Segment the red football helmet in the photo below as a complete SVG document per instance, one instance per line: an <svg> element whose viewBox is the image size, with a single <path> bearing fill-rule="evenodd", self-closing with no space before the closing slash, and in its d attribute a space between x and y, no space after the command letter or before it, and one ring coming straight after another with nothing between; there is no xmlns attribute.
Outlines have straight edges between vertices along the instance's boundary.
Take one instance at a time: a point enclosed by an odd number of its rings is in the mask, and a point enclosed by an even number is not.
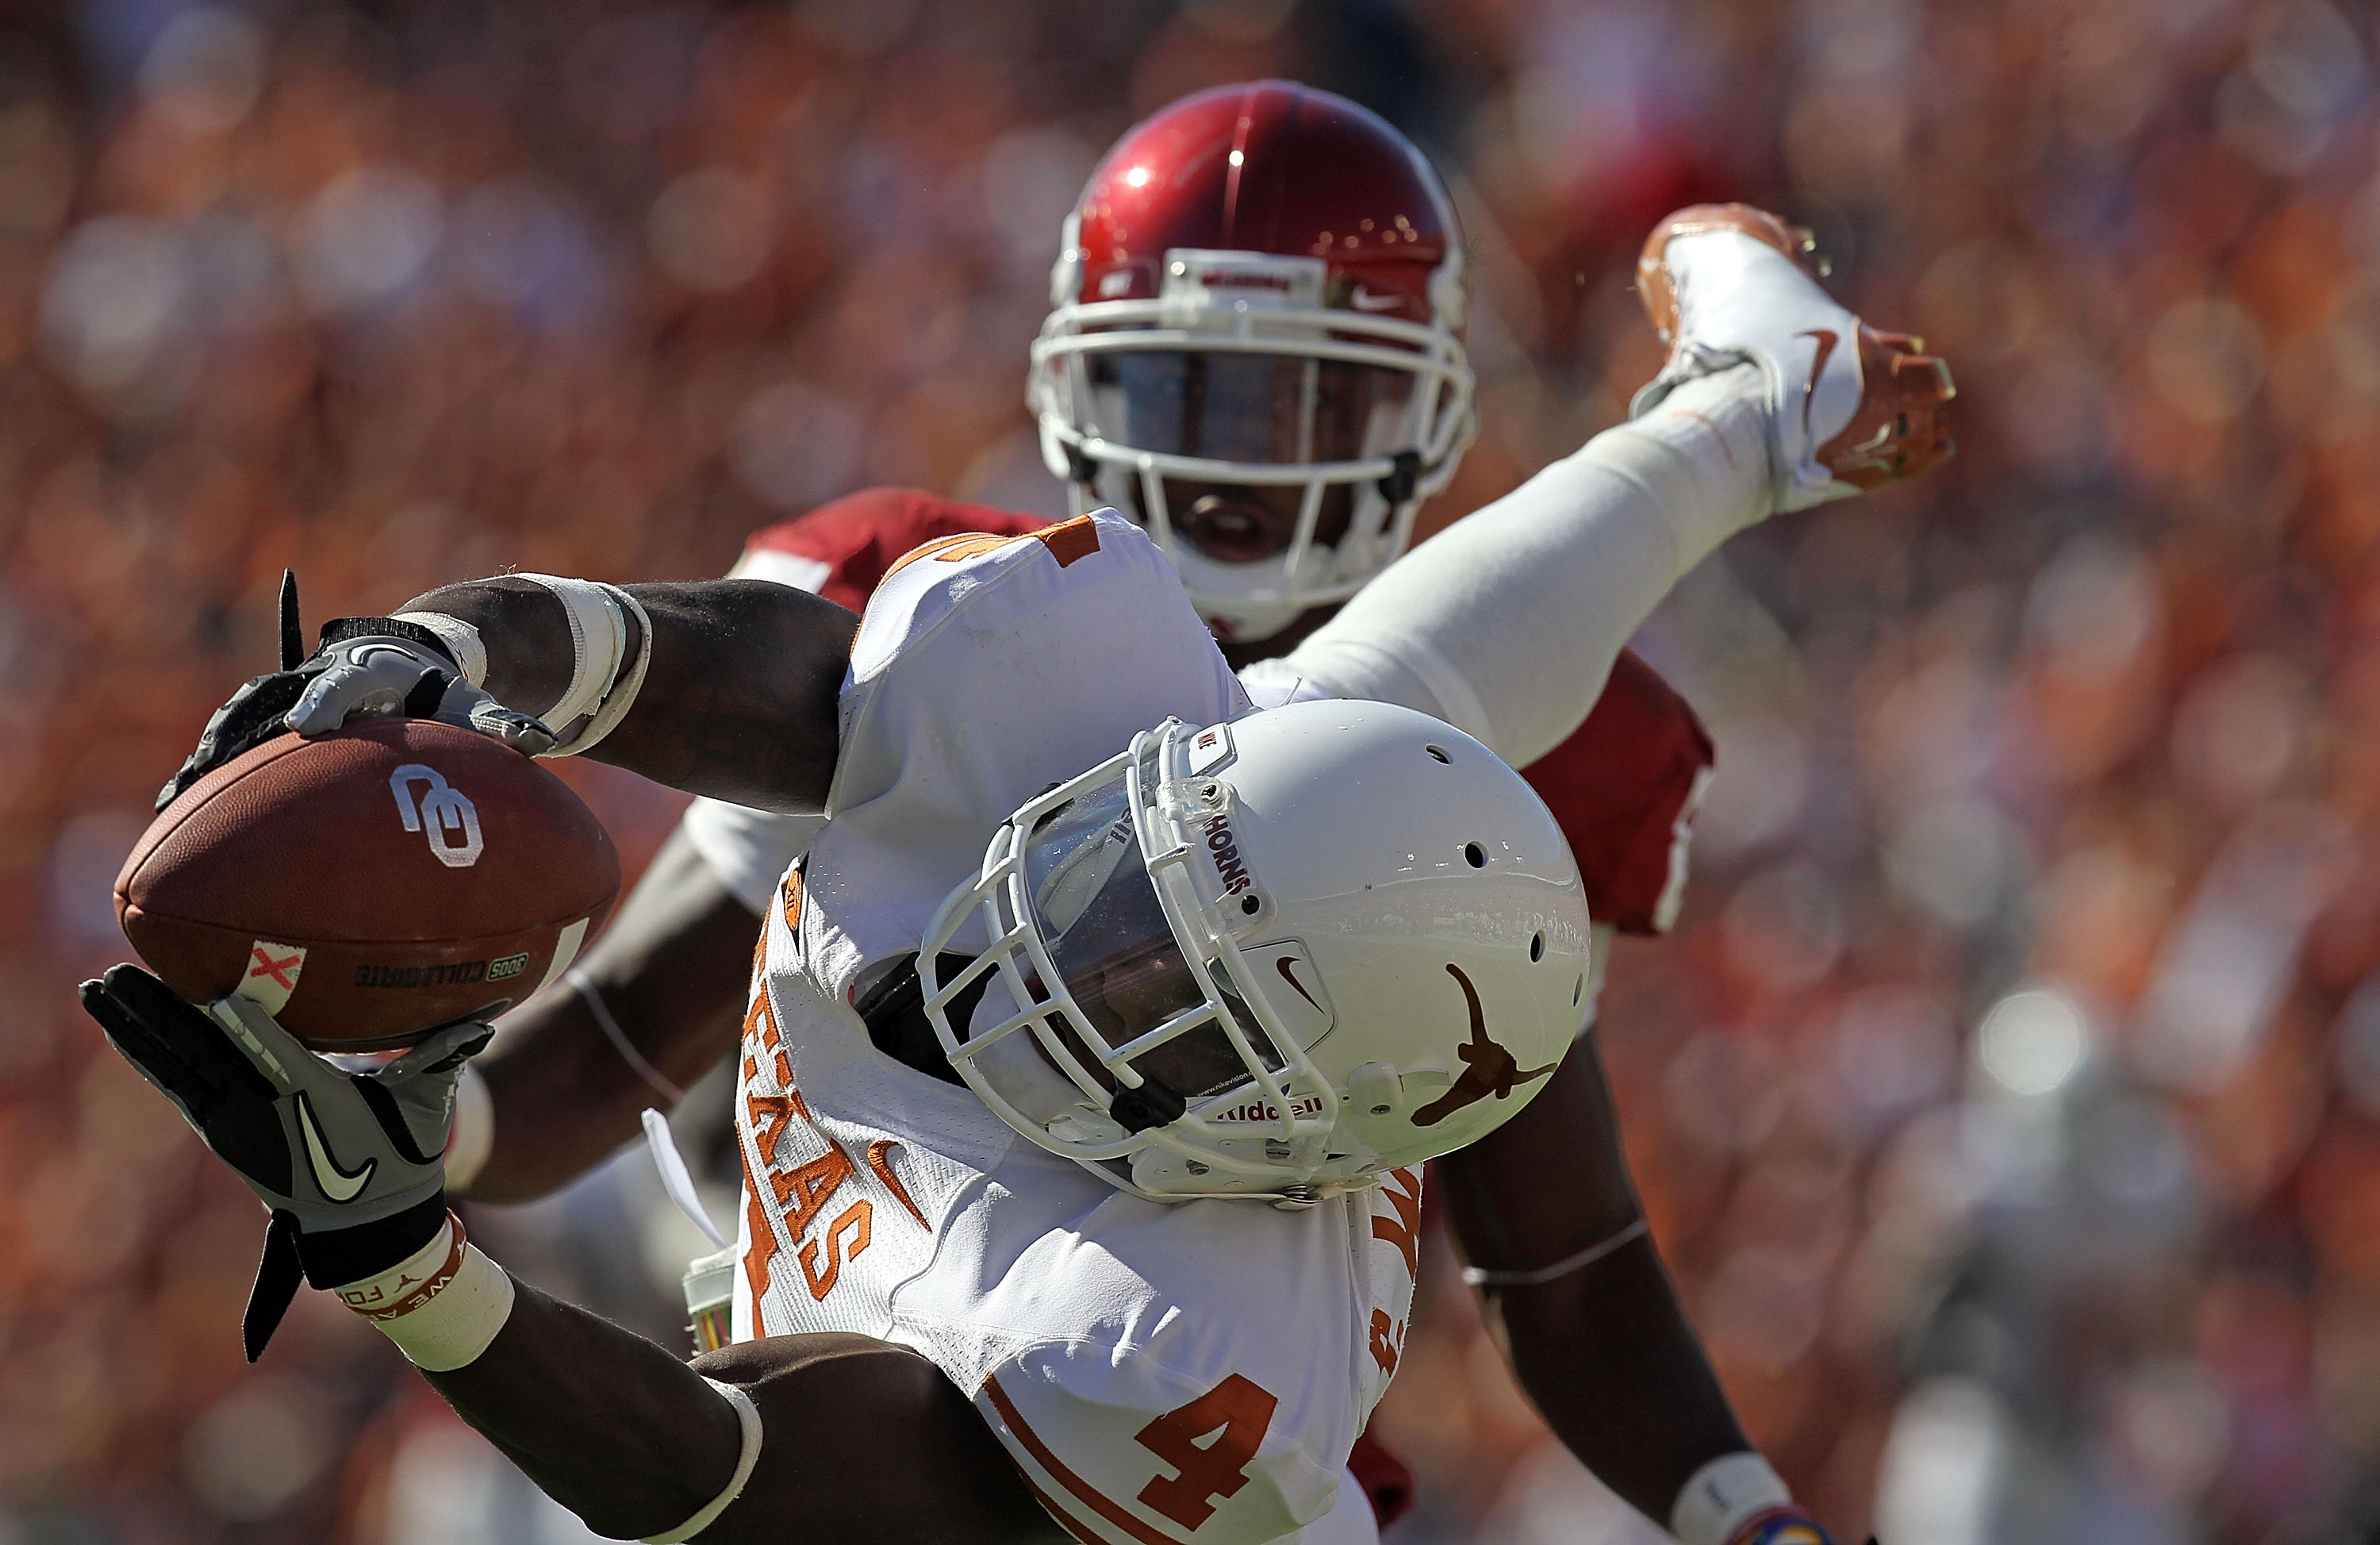
<svg viewBox="0 0 2380 1545"><path fill-rule="evenodd" d="M1260 639L1279 632L1306 609L1349 597L1404 551L1419 504L1449 481L1473 432L1473 382L1462 341L1466 297L1460 233L1444 186L1411 141L1356 103L1290 82L1267 81L1208 91L1179 101L1127 132L1097 168L1065 229L1052 280L1052 310L1033 347L1028 394L1050 470L1068 481L1077 510L1111 505L1146 526L1176 563L1193 601L1226 638Z"/></svg>

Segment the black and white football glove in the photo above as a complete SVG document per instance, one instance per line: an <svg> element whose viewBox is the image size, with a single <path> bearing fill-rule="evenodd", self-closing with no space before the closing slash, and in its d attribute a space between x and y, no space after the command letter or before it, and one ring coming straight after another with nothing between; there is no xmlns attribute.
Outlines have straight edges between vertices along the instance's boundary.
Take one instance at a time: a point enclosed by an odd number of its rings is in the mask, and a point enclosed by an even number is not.
<svg viewBox="0 0 2380 1545"><path fill-rule="evenodd" d="M303 1278L321 1288L366 1279L396 1265L430 1240L446 1215L443 1158L461 1069L493 1033L486 1024L464 1023L440 1029L403 1055L367 1073L351 1073L308 1050L251 1000L236 994L198 1009L145 969L121 964L80 986L80 1001L117 1051L177 1108L214 1153L233 1168L272 1211L272 1223L242 1330L250 1361L260 1355Z"/></svg>
<svg viewBox="0 0 2380 1545"><path fill-rule="evenodd" d="M281 669L249 680L210 718L192 754L158 794L154 808L160 810L207 773L277 735L292 731L310 737L329 734L353 718L378 715L431 718L489 736L532 756L550 748L556 736L538 718L508 710L467 678L443 640L420 625L392 617L340 617L323 626L317 651L302 660L294 578L285 576L281 595Z"/></svg>

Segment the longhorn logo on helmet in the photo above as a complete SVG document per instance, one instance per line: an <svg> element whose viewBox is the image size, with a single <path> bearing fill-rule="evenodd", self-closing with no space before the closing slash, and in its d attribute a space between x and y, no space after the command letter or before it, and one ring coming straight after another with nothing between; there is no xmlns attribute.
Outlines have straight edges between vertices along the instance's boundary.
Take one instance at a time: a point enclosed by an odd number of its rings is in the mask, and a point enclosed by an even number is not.
<svg viewBox="0 0 2380 1545"><path fill-rule="evenodd" d="M1463 988L1470 1019L1469 1042L1456 1049L1465 1069L1446 1094L1415 1112L1412 1119L1416 1126L1430 1126L1463 1107L1488 1098L1507 1099L1517 1086L1552 1073L1559 1065L1558 1062L1532 1069L1521 1069L1513 1054L1488 1036L1481 1002L1471 979L1451 962L1445 967Z"/></svg>

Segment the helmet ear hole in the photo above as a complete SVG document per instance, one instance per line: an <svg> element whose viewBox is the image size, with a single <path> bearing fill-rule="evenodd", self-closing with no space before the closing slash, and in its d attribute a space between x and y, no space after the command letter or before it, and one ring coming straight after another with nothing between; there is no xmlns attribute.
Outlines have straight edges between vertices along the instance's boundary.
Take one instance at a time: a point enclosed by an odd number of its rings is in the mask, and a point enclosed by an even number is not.
<svg viewBox="0 0 2380 1545"><path fill-rule="evenodd" d="M1451 764L1451 758L1448 751L1438 744L1429 744L1425 747L1426 753L1441 764Z"/></svg>
<svg viewBox="0 0 2380 1545"><path fill-rule="evenodd" d="M1487 856L1484 847L1478 843L1474 841L1465 843L1463 849L1463 858L1469 866L1477 869L1486 867Z"/></svg>
<svg viewBox="0 0 2380 1545"><path fill-rule="evenodd" d="M1529 947L1529 958L1533 964L1542 961L1544 954L1544 935L1541 931L1532 935Z"/></svg>

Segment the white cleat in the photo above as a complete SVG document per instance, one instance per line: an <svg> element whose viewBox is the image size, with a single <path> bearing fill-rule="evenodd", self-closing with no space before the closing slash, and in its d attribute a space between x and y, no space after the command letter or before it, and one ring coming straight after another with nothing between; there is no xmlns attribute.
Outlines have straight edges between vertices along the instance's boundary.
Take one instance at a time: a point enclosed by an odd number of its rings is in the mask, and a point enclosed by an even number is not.
<svg viewBox="0 0 2380 1545"><path fill-rule="evenodd" d="M1918 475L1953 453L1943 408L1956 393L1946 361L1925 354L1922 339L1871 330L1822 289L1808 235L1748 204L1696 205L1667 216L1648 237L1637 266L1640 298L1670 354L1659 373L1633 399L1632 417L1643 417L1684 382L1748 359L1758 364L1767 381L1778 510L1781 512L1875 490Z"/></svg>

